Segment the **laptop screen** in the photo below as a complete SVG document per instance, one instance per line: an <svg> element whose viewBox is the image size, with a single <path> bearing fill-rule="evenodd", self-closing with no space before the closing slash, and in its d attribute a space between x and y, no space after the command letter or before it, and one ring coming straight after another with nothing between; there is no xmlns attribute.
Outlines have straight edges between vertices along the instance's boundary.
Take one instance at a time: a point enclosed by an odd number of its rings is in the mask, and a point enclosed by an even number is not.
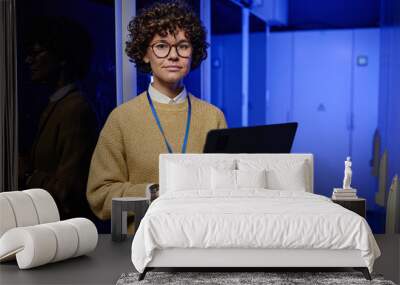
<svg viewBox="0 0 400 285"><path fill-rule="evenodd" d="M290 153L298 125L297 121L290 123L268 125L248 127L212 130L208 133L203 152L206 153Z"/></svg>

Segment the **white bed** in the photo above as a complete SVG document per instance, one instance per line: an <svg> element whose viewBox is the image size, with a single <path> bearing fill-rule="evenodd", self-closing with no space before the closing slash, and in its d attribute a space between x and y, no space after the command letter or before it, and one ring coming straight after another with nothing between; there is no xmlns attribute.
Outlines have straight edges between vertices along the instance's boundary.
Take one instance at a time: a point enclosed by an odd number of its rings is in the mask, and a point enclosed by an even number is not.
<svg viewBox="0 0 400 285"><path fill-rule="evenodd" d="M361 269L368 279L372 270L374 261L381 254L368 224L362 217L331 202L328 198L313 194L313 157L309 154L164 154L160 156L160 197L150 206L137 231L132 244L132 262L143 278L148 269L159 267L297 267L352 267Z"/></svg>

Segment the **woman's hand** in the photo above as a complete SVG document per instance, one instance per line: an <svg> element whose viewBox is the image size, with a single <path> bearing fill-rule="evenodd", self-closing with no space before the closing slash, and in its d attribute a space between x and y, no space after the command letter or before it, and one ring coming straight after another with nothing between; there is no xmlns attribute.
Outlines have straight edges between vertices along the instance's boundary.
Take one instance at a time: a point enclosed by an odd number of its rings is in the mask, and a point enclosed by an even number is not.
<svg viewBox="0 0 400 285"><path fill-rule="evenodd" d="M150 191L150 202L151 202L158 198L159 196L159 184L154 184L149 187Z"/></svg>

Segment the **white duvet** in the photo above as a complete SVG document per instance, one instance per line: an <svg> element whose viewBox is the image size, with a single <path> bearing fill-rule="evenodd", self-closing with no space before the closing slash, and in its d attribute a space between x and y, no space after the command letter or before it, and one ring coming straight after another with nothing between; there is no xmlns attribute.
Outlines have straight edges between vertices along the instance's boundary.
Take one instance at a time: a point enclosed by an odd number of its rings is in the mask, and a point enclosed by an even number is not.
<svg viewBox="0 0 400 285"><path fill-rule="evenodd" d="M220 191L216 193L210 193L194 191L172 192L164 194L151 204L137 231L132 244L132 261L136 269L141 273L152 258L155 249L176 248L271 248L278 249L282 248L321 249L358 249L371 273L374 261L381 254L366 220L354 213L341 207L322 196L305 192L248 189L238 191Z"/></svg>

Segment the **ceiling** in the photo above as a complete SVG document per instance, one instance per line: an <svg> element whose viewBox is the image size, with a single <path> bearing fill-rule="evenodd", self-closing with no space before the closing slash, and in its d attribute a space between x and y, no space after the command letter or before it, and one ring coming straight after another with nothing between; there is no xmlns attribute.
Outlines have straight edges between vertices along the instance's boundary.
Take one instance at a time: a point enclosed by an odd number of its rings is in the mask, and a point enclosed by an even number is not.
<svg viewBox="0 0 400 285"><path fill-rule="evenodd" d="M360 28L379 27L380 23L380 12L381 0L288 0L288 25L281 27L271 27L271 31L313 30L330 29L343 29ZM241 0L211 0L212 18L212 33L216 34L237 33L241 32L241 8L232 1L239 2ZM265 31L265 24L254 16L250 20L250 31ZM138 12L141 8L148 6L157 0L136 0ZM185 0L190 5L199 13L200 7L200 0ZM114 0L90 0L96 2L113 5ZM271 0L261 0L265 2ZM246 0L248 3L252 0Z"/></svg>
<svg viewBox="0 0 400 285"><path fill-rule="evenodd" d="M283 27L272 27L270 31L301 30L342 29L356 28L379 27L380 19L380 4L381 0L288 0L288 25ZM216 34L237 33L241 31L241 11L238 5L229 0L212 0L212 32ZM265 30L265 26L259 21L251 19L250 23L251 27L251 31L261 31Z"/></svg>
<svg viewBox="0 0 400 285"><path fill-rule="evenodd" d="M356 28L379 27L380 17L380 0L288 0L289 24L287 28L296 30L313 29L335 29Z"/></svg>

